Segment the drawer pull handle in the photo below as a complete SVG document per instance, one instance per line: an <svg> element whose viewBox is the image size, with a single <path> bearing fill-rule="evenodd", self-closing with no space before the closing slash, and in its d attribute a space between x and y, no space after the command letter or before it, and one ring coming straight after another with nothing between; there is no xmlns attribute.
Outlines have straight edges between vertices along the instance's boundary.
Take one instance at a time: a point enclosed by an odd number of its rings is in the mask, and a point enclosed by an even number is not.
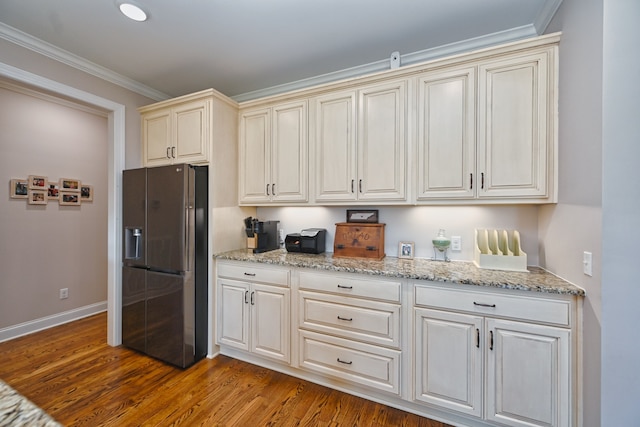
<svg viewBox="0 0 640 427"><path fill-rule="evenodd" d="M338 284L337 287L341 289L353 289L353 286L346 286Z"/></svg>
<svg viewBox="0 0 640 427"><path fill-rule="evenodd" d="M345 247L345 245L343 244L339 244L335 247L338 249L344 249Z"/></svg>
<svg viewBox="0 0 640 427"><path fill-rule="evenodd" d="M246 276L255 277L256 275L256 273L250 273L244 272L245 277Z"/></svg>
<svg viewBox="0 0 640 427"><path fill-rule="evenodd" d="M476 306L480 306L485 307L494 308L497 306L494 304L479 303L474 301L473 304Z"/></svg>
<svg viewBox="0 0 640 427"><path fill-rule="evenodd" d="M342 317L338 315L337 317L339 320L348 321L353 321L353 318L348 318Z"/></svg>
<svg viewBox="0 0 640 427"><path fill-rule="evenodd" d="M366 249L368 251L375 251L378 249L374 246L367 246Z"/></svg>
<svg viewBox="0 0 640 427"><path fill-rule="evenodd" d="M350 365L354 362L350 361L344 361L339 358L337 358L337 362L348 365Z"/></svg>

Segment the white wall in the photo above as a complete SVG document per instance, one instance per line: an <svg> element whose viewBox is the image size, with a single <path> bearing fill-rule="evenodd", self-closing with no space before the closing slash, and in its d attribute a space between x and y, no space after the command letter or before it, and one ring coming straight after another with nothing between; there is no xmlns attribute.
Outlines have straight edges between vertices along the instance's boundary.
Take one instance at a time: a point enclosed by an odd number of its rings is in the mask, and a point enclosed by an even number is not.
<svg viewBox="0 0 640 427"><path fill-rule="evenodd" d="M441 228L446 230L447 236L460 236L462 240L462 252L449 252L451 260L473 260L474 228L485 228L516 229L521 232L524 250L528 256L528 265L538 265L538 249L539 245L537 228L538 206L484 206L454 206L371 207L379 210L380 223L385 223L385 253L389 256L397 256L399 241L413 241L415 245L415 257L429 258L434 255L431 240ZM298 232L302 229L318 227L327 229L327 252L332 252L335 232L335 223L346 221L346 210L350 208L362 209L362 206L353 207L311 207L259 208L257 213L260 220L280 220L279 227L283 229L285 234ZM242 221L239 217L239 228Z"/></svg>
<svg viewBox="0 0 640 427"><path fill-rule="evenodd" d="M0 82L0 140L3 144L0 159L0 181L4 182L5 194L0 199L0 268L2 272L0 306L0 329L80 307L106 302L107 296L107 156L107 114L80 107ZM8 194L10 178L26 178L30 174L47 176L50 181L57 181L61 178L74 178L94 186L94 201L76 206L60 206L57 201L51 201L46 205L28 205L25 199L10 199ZM59 288L69 288L69 299L59 300Z"/></svg>
<svg viewBox="0 0 640 427"><path fill-rule="evenodd" d="M640 54L637 47L640 37L640 3L636 0L604 0L603 111L603 201L602 230L603 234L602 287L602 426L628 426L640 424L640 366L639 362L640 342L637 328L640 323L640 285L638 281L637 243L640 239L640 188L638 176L638 161L640 157Z"/></svg>

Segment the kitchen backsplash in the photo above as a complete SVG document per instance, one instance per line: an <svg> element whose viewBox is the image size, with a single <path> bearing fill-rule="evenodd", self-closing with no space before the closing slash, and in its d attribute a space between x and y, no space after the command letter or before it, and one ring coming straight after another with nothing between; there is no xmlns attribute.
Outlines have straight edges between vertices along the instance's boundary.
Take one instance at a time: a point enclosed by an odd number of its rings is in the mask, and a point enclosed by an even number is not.
<svg viewBox="0 0 640 427"><path fill-rule="evenodd" d="M333 207L262 207L257 210L258 217L262 220L280 220L279 227L283 229L285 234L298 232L305 228L319 227L327 229L326 249L332 253L335 233L335 223L346 221L346 209L362 209L367 208L378 209L380 222L385 224L385 252L387 256L397 256L399 241L410 241L415 243L414 256L420 258L431 258L433 254L432 238L437 234L439 229L445 229L447 237L460 236L462 240L462 250L458 252L449 251L449 257L453 260L473 261L474 229L479 228L506 229L516 229L520 232L522 240L522 250L528 254L528 265L538 265L539 240L538 233L538 205L499 206L482 205L484 206L424 206L402 207L355 206ZM241 219L238 227L242 226Z"/></svg>

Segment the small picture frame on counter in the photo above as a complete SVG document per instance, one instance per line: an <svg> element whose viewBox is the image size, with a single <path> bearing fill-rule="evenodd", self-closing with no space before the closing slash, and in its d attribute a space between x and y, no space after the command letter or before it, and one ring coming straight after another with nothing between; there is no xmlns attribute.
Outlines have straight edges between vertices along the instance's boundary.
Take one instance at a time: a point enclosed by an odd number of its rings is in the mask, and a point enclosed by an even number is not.
<svg viewBox="0 0 640 427"><path fill-rule="evenodd" d="M378 210L355 210L347 209L346 222L349 223L379 223Z"/></svg>
<svg viewBox="0 0 640 427"><path fill-rule="evenodd" d="M414 257L414 242L402 241L400 243L399 241L398 252L398 258L411 259Z"/></svg>

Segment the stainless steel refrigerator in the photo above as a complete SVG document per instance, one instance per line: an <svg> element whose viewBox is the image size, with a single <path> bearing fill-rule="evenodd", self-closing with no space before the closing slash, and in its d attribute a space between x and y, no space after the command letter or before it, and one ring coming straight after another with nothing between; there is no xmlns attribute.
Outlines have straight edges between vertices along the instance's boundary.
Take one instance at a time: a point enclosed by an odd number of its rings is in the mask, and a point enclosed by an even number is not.
<svg viewBox="0 0 640 427"><path fill-rule="evenodd" d="M182 368L190 366L206 354L207 338L207 253L208 167L179 164L163 167L123 170L123 212L122 329L123 345Z"/></svg>

